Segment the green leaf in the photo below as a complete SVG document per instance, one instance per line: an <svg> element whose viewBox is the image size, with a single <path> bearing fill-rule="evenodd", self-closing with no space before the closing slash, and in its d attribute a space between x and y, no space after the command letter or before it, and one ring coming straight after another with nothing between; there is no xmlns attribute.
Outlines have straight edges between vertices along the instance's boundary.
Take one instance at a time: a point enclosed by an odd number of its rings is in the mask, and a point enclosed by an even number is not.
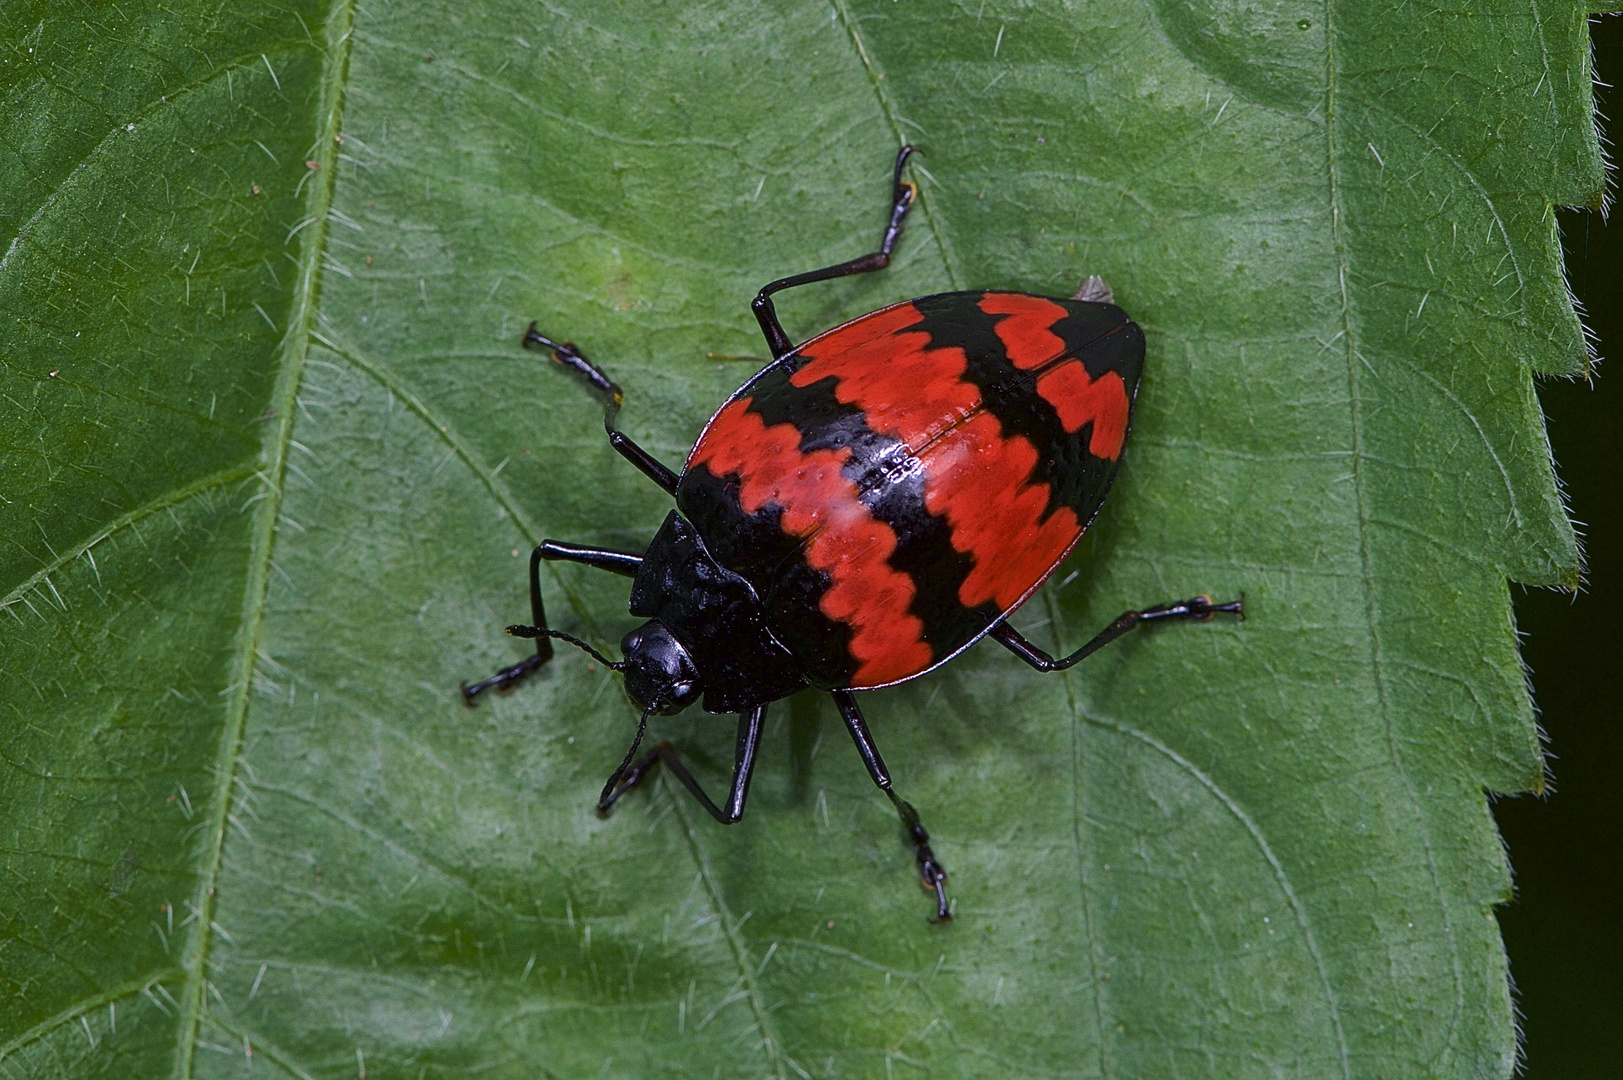
<svg viewBox="0 0 1623 1080"><path fill-rule="evenodd" d="M566 1077L896 1075L1508 1076L1515 1051L1504 958L1491 912L1509 881L1482 791L1537 787L1542 763L1511 624L1506 580L1572 585L1578 558L1549 464L1531 373L1582 371L1584 344L1563 285L1552 203L1599 198L1584 14L1568 4L1177 3L720 5L243 3L228 10L181 0L86 8L13 2L0 13L0 411L0 1059L8 1076ZM878 238L889 161L902 140L919 143L922 197L890 271L790 293L780 307L797 339L907 295L988 285L1067 295L1084 274L1105 274L1150 341L1124 478L1086 545L1014 622L1048 647L1074 646L1124 608L1190 594L1247 594L1248 621L1142 631L1066 676L1039 676L990 644L864 705L902 793L919 806L950 872L957 918L935 927L889 806L870 785L827 700L808 693L774 707L746 821L718 829L665 778L601 821L591 806L636 720L612 676L571 651L513 694L469 712L454 688L524 654L500 627L526 615L523 553L544 535L627 548L647 541L669 502L609 450L582 388L516 344L528 320L576 341L629 389L625 427L673 465L762 346L746 302L765 280L863 253ZM565 566L547 580L558 624L608 647L630 626L623 580ZM720 784L732 725L693 714L656 724Z"/></svg>

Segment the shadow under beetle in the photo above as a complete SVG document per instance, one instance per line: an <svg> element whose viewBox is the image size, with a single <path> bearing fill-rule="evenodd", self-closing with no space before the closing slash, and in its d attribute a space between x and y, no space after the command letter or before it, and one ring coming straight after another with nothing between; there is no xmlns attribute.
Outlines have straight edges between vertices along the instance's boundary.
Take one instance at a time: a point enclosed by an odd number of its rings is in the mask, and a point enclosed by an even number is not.
<svg viewBox="0 0 1623 1080"><path fill-rule="evenodd" d="M913 148L905 145L896 158L889 220L879 250L855 260L770 282L751 303L774 360L730 397L706 426L679 476L615 428L622 390L570 342L554 342L530 325L522 344L547 350L605 397L605 426L611 445L677 502L644 554L545 541L530 554L529 575L533 625L509 626L507 633L537 641L535 654L461 690L468 705L487 689L507 690L551 659L553 637L577 645L620 674L641 715L633 744L602 790L597 809L604 813L660 761L715 819L728 825L741 819L768 705L809 686L831 692L870 776L896 807L941 920L951 917L943 870L914 806L898 796L853 694L916 678L988 635L1040 672L1063 671L1141 623L1242 614L1242 600L1219 604L1204 596L1125 613L1075 652L1056 660L1007 625L1006 620L1062 563L1101 507L1119 464L1144 357L1144 336L1095 277L1068 300L1004 291L956 292L909 300L863 316L795 347L778 322L771 296L783 289L886 268L918 191L901 176ZM578 562L632 578L630 612L648 620L623 639L624 660L611 661L577 638L548 628L540 588L541 560ZM637 758L650 714L673 715L700 701L708 713L740 715L731 788L721 807L711 800L666 741Z"/></svg>

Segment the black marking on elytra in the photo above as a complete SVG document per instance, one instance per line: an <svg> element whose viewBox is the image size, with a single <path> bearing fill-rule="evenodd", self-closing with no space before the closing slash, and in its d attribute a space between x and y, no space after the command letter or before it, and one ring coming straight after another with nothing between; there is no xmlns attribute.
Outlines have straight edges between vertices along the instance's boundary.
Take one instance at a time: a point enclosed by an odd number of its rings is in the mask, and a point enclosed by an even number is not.
<svg viewBox="0 0 1623 1080"><path fill-rule="evenodd" d="M876 433L867 426L863 410L856 405L839 402L835 392L839 380L831 376L804 387L797 387L789 381L788 373L781 369L765 373L751 385L749 411L757 414L768 427L785 423L793 424L801 434L799 449L804 455L820 450L850 449L850 465L855 466L884 459L897 441ZM865 472L848 467L842 472L862 490Z"/></svg>
<svg viewBox="0 0 1623 1080"><path fill-rule="evenodd" d="M715 477L704 464L693 464L685 471L676 493L677 506L698 531L717 562L747 580L765 605L771 632L795 655L811 684L825 688L847 685L856 665L849 651L852 627L822 614L818 603L832 583L828 575L809 566L804 560L804 541L782 530L782 507L772 502L750 515L740 505L740 482L738 476Z"/></svg>
<svg viewBox="0 0 1623 1080"><path fill-rule="evenodd" d="M849 686L859 664L849 650L853 629L846 623L830 619L821 611L820 601L831 585L830 577L797 557L781 563L771 589L763 597L774 632L796 655L809 682L819 689L833 689Z"/></svg>
<svg viewBox="0 0 1623 1080"><path fill-rule="evenodd" d="M951 542L952 530L947 518L930 514L925 507L923 465L902 447L882 483L863 493L862 498L876 518L890 525L899 541L888 562L893 568L908 574L915 586L915 594L908 610L924 624L923 636L938 661L953 654L983 632L1002 612L991 602L972 609L962 605L958 592L976 564L972 555L957 550Z"/></svg>
<svg viewBox="0 0 1623 1080"><path fill-rule="evenodd" d="M938 658L948 656L986 628L999 613L993 606L984 611L965 609L958 601L958 592L974 565L973 556L957 551L951 543L951 527L945 518L930 514L925 506L922 465L898 438L872 431L861 408L840 402L836 395L838 380L832 376L800 388L772 374L752 385L750 409L767 424L794 423L801 433L800 452L846 449L850 455L841 472L876 519L890 527L897 537L897 547L887 562L893 569L909 575L916 591L909 611L923 623L923 638Z"/></svg>
<svg viewBox="0 0 1623 1080"><path fill-rule="evenodd" d="M1078 301L1057 301L1070 312L1050 329L1065 342L1067 354L1079 356L1092 380L1108 371L1115 370L1126 382L1131 400L1141 371L1143 352L1142 331L1128 320L1124 312L1113 305ZM1136 353L1122 350L1136 339L1138 346Z"/></svg>
<svg viewBox="0 0 1623 1080"><path fill-rule="evenodd" d="M770 503L754 514L745 514L740 503L740 480L738 476L716 477L703 462L689 466L683 476L676 492L677 508L697 529L714 558L722 565L743 577L762 595L770 587L780 562L799 553L800 541L781 529L781 508Z"/></svg>
<svg viewBox="0 0 1623 1080"><path fill-rule="evenodd" d="M983 610L967 610L958 600L958 592L974 566L974 558L953 548L949 521L925 509L923 465L898 438L869 429L864 411L837 401L837 379L830 377L804 387L788 386L789 393L757 396L751 407L764 406L772 415L797 424L802 432L801 452L848 447L851 456L842 470L874 517L889 526L897 536L897 547L887 561L892 568L909 575L916 590L909 611L924 624L923 638L938 658L948 656L985 629L1000 613L993 605ZM765 411L762 419L774 422Z"/></svg>
<svg viewBox="0 0 1623 1080"><path fill-rule="evenodd" d="M1015 316L990 316L979 307L980 293L942 295L913 301L926 316L918 328L930 334L935 347L959 346L968 360L964 378L979 387L984 407L998 420L1004 436L1023 436L1037 451L1038 459L1027 482L1048 484L1049 500L1043 520L1062 506L1069 506L1084 527L1097 513L1112 482L1118 463L1093 456L1088 450L1093 425L1087 424L1074 433L1066 432L1056 410L1036 392L1035 379L1063 363L1080 362L1070 357L1043 365L1040 369L1019 369L1012 364L995 328L999 320ZM1109 331L1127 322L1120 310L1109 305L1056 301L1072 312L1052 328L1070 349L1078 349L1092 378L1089 355L1114 338L1128 340ZM1107 356L1097 370L1120 369L1115 347L1106 347ZM1137 370L1128 381L1129 395L1136 388Z"/></svg>
<svg viewBox="0 0 1623 1080"><path fill-rule="evenodd" d="M934 348L959 346L968 360L963 378L978 387L984 407L999 421L1004 437L1023 436L1037 451L1038 459L1027 482L1047 484L1050 492L1044 520L1061 506L1070 506L1080 514L1080 504L1087 502L1085 488L1077 483L1077 470L1086 466L1086 441L1066 432L1056 411L1034 391L1035 372L1018 369L1009 360L1006 348L994 329L1001 316L987 315L978 305L981 294L951 294L914 302L926 316L919 329L930 334Z"/></svg>

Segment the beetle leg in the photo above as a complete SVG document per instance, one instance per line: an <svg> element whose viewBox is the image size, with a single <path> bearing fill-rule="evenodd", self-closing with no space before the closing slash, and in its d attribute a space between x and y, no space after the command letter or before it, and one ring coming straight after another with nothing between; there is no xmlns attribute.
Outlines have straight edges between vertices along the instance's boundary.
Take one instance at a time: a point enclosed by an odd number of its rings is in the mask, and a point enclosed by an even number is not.
<svg viewBox="0 0 1623 1080"><path fill-rule="evenodd" d="M1141 624L1167 620L1204 621L1219 613L1243 616L1244 594L1239 600L1221 604L1214 603L1210 597L1204 595L1170 604L1125 612L1088 642L1074 652L1057 660L1004 623L994 627L988 634L1040 672L1064 671Z"/></svg>
<svg viewBox="0 0 1623 1080"><path fill-rule="evenodd" d="M541 553L540 558L550 561L565 561L576 562L628 577L635 577L642 562L642 556L629 552L578 545L547 539L536 550Z"/></svg>
<svg viewBox="0 0 1623 1080"><path fill-rule="evenodd" d="M879 250L859 258L828 267L775 280L762 288L752 302L751 306L775 360L794 350L794 346L780 324L770 297L775 292L805 284L883 269L889 265L892 251L902 231L903 220L917 195L915 184L901 179L903 165L917 149L905 144L898 153L894 169L892 203L889 220Z"/></svg>
<svg viewBox="0 0 1623 1080"><path fill-rule="evenodd" d="M874 782L893 803L910 840L914 845L922 884L936 894L937 913L932 921L943 921L952 917L945 889L946 872L934 856L929 843L929 835L922 825L916 809L894 793L890 776L874 742L855 700L848 691L834 691L833 695L860 755Z"/></svg>
<svg viewBox="0 0 1623 1080"><path fill-rule="evenodd" d="M534 628L541 630L548 629L540 587L539 565L542 560L578 562L626 576L635 576L642 557L631 553L581 546L546 539L530 555L530 595ZM550 637L538 634L536 640L536 653L515 664L500 669L493 675L476 683L462 683L460 689L465 703L472 707L478 695L491 688L504 693L552 659L553 649Z"/></svg>
<svg viewBox="0 0 1623 1080"><path fill-rule="evenodd" d="M678 480L677 474L616 428L615 421L624 398L623 390L600 368L585 358L572 342L555 342L536 331L536 323L531 322L521 342L526 346L537 346L551 350L555 362L580 374L596 390L605 397L604 426L612 447L666 492L674 495Z"/></svg>
<svg viewBox="0 0 1623 1080"><path fill-rule="evenodd" d="M599 798L598 812L606 815L623 794L642 780L654 765L663 761L667 768L711 815L721 824L734 824L742 818L764 723L767 706L761 704L748 713L740 715L731 788L724 808L716 805L692 776L671 744L662 741L623 773L616 784Z"/></svg>

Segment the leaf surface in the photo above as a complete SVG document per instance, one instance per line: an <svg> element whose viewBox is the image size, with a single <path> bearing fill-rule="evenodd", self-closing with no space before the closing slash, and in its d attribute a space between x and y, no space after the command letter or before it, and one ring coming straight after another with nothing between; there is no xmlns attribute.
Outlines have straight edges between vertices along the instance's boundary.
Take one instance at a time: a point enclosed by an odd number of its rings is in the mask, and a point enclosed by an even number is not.
<svg viewBox="0 0 1623 1080"><path fill-rule="evenodd" d="M1562 280L1552 203L1595 200L1600 187L1582 12L1554 3L1475 5L1470 13L1290 0L1017 5L383 4L6 8L0 153L0 606L0 1060L13 1076L897 1076L1508 1076L1515 1053L1504 958L1491 912L1509 879L1482 792L1538 786L1542 762L1511 626L1507 581L1573 584L1577 552L1552 476L1531 374L1582 371L1584 344ZM920 144L921 199L890 271L789 293L778 306L797 340L890 301L945 289L998 286L1066 296L1087 273L1105 274L1150 341L1123 480L1089 539L1014 624L1050 649L1074 647L1123 609L1200 592L1247 595L1248 621L1143 631L1065 676L1039 676L987 643L928 678L864 698L876 738L949 868L957 918L933 927L890 808L869 783L829 702L807 693L774 707L745 822L720 830L664 778L601 821L591 807L636 721L613 676L571 653L514 693L468 712L454 687L524 654L500 627L525 616L523 554L544 536L629 549L647 543L669 502L605 446L593 401L516 341L528 320L579 343L629 390L623 425L672 465L763 349L746 304L763 281L861 254L880 233L887 164L902 140ZM565 566L546 580L555 623L609 649L630 626L623 580ZM693 714L656 723L720 786L732 724Z"/></svg>

